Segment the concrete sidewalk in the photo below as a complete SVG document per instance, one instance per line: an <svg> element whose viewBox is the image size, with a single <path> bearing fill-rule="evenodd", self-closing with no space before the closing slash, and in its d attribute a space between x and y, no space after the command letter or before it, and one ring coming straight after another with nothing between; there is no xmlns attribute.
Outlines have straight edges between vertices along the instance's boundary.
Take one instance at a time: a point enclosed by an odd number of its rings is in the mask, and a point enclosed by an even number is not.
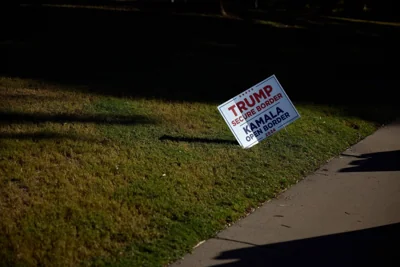
<svg viewBox="0 0 400 267"><path fill-rule="evenodd" d="M400 121L382 128L364 140L347 150L277 198L267 203L252 214L196 248L192 254L186 255L184 259L171 265L173 267L217 266L360 266L370 265L385 266L400 266L400 251L397 247L400 240Z"/></svg>

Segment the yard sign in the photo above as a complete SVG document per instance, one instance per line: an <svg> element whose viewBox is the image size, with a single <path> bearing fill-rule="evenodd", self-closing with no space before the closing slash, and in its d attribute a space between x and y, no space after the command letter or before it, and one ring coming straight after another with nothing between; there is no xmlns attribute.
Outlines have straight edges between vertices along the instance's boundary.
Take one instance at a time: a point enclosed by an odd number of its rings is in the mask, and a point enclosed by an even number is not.
<svg viewBox="0 0 400 267"><path fill-rule="evenodd" d="M224 103L217 107L240 145L244 148L249 148L266 138L277 132L300 117L300 115L292 103L275 76L275 74Z"/></svg>

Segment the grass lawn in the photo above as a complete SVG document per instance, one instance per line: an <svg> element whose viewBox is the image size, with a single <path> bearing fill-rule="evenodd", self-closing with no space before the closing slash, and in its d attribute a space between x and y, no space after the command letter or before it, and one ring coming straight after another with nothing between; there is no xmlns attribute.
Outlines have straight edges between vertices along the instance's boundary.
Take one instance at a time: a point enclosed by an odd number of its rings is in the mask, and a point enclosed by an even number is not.
<svg viewBox="0 0 400 267"><path fill-rule="evenodd" d="M296 182L345 149L373 132L379 126L376 122L349 116L345 108L296 104L302 118L272 137L248 150L240 149L216 108L217 103L173 102L140 98L103 96L64 86L25 79L1 77L0 82L0 248L0 261L2 266L66 266L111 264L115 266L161 266L180 257L198 242L209 237ZM375 116L385 114L381 109ZM369 109L367 115L376 111Z"/></svg>

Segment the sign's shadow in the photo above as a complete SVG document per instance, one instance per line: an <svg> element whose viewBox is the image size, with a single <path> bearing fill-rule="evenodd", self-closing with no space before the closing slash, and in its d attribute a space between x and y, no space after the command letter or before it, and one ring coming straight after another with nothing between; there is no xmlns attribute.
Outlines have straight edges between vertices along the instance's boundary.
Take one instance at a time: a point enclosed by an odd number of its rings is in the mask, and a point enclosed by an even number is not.
<svg viewBox="0 0 400 267"><path fill-rule="evenodd" d="M218 144L237 145L239 144L236 141L232 140L216 139L208 138L188 137L176 137L168 135L164 135L159 138L160 141L185 142L192 143L199 143Z"/></svg>

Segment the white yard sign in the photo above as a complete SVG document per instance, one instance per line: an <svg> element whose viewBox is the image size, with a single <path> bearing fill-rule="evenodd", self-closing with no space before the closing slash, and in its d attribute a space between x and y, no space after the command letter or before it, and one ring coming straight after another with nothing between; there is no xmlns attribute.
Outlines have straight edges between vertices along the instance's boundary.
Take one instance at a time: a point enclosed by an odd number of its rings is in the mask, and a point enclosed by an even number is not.
<svg viewBox="0 0 400 267"><path fill-rule="evenodd" d="M221 114L239 143L244 148L249 148L271 135L277 132L300 117L300 115L292 103L275 76L275 74L242 93L217 107Z"/></svg>

